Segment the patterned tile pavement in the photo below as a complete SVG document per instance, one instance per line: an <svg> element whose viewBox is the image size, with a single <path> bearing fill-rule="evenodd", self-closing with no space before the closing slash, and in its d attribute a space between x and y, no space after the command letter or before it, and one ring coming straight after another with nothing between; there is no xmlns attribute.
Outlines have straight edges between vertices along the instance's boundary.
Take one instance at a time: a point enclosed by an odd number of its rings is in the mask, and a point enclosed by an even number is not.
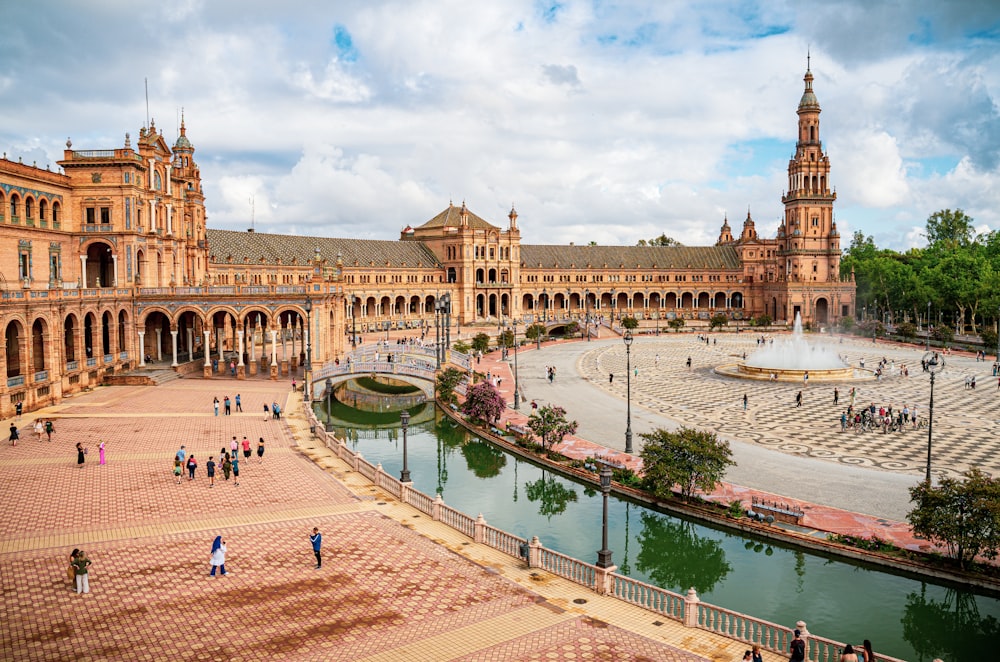
<svg viewBox="0 0 1000 662"><path fill-rule="evenodd" d="M21 419L22 441L0 451L0 496L7 516L0 542L0 659L273 660L727 660L740 658L744 645L700 631L692 631L554 577L541 575L432 521L373 487L309 438L300 396L291 394L281 382L184 379L154 387L102 387ZM211 488L204 472L204 459L219 452L232 436L266 440L263 462L241 460L240 486L219 476ZM75 594L65 573L72 548L84 548L92 561L91 592ZM177 483L171 473L173 455L182 443L202 461L196 480ZM216 534L227 539L227 577L208 578L210 545ZM211 398L228 394L240 390L246 413L214 417ZM324 565L316 570L307 536L314 525L324 532ZM53 441L36 439L29 426L38 415L55 420ZM262 419L262 403L277 400L289 413L282 421ZM78 440L90 449L84 465L78 468L74 448ZM98 465L97 443L106 442L107 464Z"/></svg>

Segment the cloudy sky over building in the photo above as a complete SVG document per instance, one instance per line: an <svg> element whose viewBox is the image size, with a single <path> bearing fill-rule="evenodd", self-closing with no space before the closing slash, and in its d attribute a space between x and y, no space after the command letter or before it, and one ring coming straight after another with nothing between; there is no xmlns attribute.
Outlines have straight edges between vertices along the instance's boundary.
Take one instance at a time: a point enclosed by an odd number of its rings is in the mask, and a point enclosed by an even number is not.
<svg viewBox="0 0 1000 662"><path fill-rule="evenodd" d="M831 159L837 221L846 245L855 229L874 236L878 245L900 249L926 244L922 233L927 216L941 208L963 208L983 231L1000 227L1000 4L989 0L829 0L825 2L507 1L185 0L163 3L2 0L5 33L0 42L0 146L8 158L55 168L69 136L76 150L122 147L126 131L135 139L148 118L144 82L148 78L148 113L171 144L176 137L181 110L203 174L210 227L243 230L253 223L257 231L391 239L405 226L423 223L454 201L502 227L513 203L525 243L632 244L664 233L688 245L714 244L725 215L737 229L750 210L762 235L773 236L780 218L808 52L821 107L821 136Z"/></svg>

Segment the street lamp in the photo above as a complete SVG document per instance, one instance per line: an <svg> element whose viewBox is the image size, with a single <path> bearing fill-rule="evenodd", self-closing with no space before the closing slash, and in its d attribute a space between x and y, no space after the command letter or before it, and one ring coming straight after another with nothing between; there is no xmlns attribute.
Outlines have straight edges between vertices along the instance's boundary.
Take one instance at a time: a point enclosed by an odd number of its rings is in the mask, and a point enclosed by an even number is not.
<svg viewBox="0 0 1000 662"><path fill-rule="evenodd" d="M410 415L408 411L404 409L400 414L400 418L403 440L403 467L400 474L400 482L407 483L411 482L410 474L407 463L407 432Z"/></svg>
<svg viewBox="0 0 1000 662"><path fill-rule="evenodd" d="M589 290L584 290L585 304L585 329L587 341L590 342L591 340L589 330L590 319L589 304L589 300L590 294Z"/></svg>
<svg viewBox="0 0 1000 662"><path fill-rule="evenodd" d="M931 322L930 324L931 308L931 303L929 300L927 304L927 309L928 309L925 327L926 336L925 341L925 352L929 352L929 345Z"/></svg>
<svg viewBox="0 0 1000 662"><path fill-rule="evenodd" d="M936 373L941 371L944 367L944 357L935 351L934 353L925 354L923 361L930 373L930 394L928 418L928 431L927 454L926 470L925 479L929 488L931 484L932 433L933 417L933 401L935 377Z"/></svg>
<svg viewBox="0 0 1000 662"><path fill-rule="evenodd" d="M627 379L627 425L625 435L625 453L630 454L633 452L632 445L631 413L630 408L630 378L631 374L630 363L630 347L633 341L633 337L630 329L626 329L623 338L626 347L627 365L627 369L626 373Z"/></svg>
<svg viewBox="0 0 1000 662"><path fill-rule="evenodd" d="M451 298L450 293L445 293L442 298L443 300L443 305L442 312L444 317L445 327L445 349L450 349L450 336L451 310ZM442 351L442 361L444 358L444 354Z"/></svg>
<svg viewBox="0 0 1000 662"><path fill-rule="evenodd" d="M517 330L517 320L516 317L513 321L513 337L515 365L514 377L515 381L515 388L513 406L515 410L519 410L520 400L518 374L518 351Z"/></svg>
<svg viewBox="0 0 1000 662"><path fill-rule="evenodd" d="M613 566L612 559L612 552L608 547L608 497L610 490L612 476L612 472L610 468L607 464L603 464L600 473L600 484L603 497L602 536L602 547L598 552L597 567L606 569Z"/></svg>
<svg viewBox="0 0 1000 662"><path fill-rule="evenodd" d="M325 381L326 393L327 406L326 410L327 414L327 422L328 424L332 417L331 412L331 404L332 390L333 386L332 379L328 377ZM325 425L324 430L328 429Z"/></svg>
<svg viewBox="0 0 1000 662"><path fill-rule="evenodd" d="M311 402L311 386L310 382L311 378L311 318L312 302L310 296L307 295L304 305L307 317L306 342L306 357L305 372L304 399L307 403Z"/></svg>
<svg viewBox="0 0 1000 662"><path fill-rule="evenodd" d="M1000 362L1000 307L998 307L998 329L997 352L997 361Z"/></svg>
<svg viewBox="0 0 1000 662"><path fill-rule="evenodd" d="M352 341L351 339L352 350L356 349L357 336L356 329L356 314L355 312L356 298L354 294L351 294L351 312L352 334Z"/></svg>

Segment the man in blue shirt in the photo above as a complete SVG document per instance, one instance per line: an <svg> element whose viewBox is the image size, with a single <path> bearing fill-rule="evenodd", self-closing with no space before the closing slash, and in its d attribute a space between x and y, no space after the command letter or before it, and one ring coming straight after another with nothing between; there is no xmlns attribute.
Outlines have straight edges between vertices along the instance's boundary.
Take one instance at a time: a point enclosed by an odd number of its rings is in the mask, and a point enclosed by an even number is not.
<svg viewBox="0 0 1000 662"><path fill-rule="evenodd" d="M321 569L321 553L322 535L317 528L314 527L310 539L317 563L315 567L317 569Z"/></svg>

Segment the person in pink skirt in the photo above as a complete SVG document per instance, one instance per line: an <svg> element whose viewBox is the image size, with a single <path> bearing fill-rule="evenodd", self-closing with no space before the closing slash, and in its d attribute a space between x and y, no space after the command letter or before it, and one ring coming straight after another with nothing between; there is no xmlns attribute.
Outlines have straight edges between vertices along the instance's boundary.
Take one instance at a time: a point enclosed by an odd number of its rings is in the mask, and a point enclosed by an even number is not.
<svg viewBox="0 0 1000 662"><path fill-rule="evenodd" d="M98 447L99 451L99 465L106 465L105 447L105 441L101 440Z"/></svg>

